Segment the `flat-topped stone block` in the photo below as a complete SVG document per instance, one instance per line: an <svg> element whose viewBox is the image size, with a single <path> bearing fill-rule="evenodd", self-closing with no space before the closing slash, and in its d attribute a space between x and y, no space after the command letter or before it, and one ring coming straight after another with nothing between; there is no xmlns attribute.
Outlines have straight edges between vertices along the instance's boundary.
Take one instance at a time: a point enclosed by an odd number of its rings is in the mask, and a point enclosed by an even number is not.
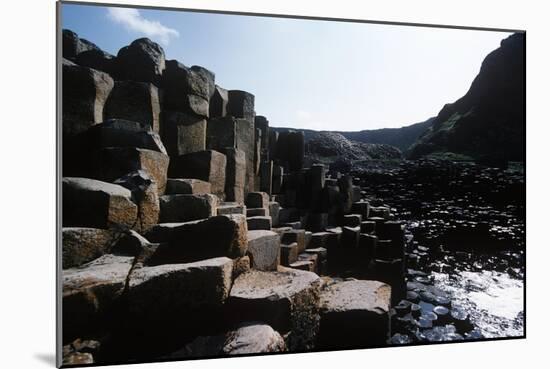
<svg viewBox="0 0 550 369"><path fill-rule="evenodd" d="M196 179L169 178L167 180L165 195L184 194L208 194L212 192L210 183L202 180Z"/></svg>
<svg viewBox="0 0 550 369"><path fill-rule="evenodd" d="M289 350L293 351L313 349L319 321L318 309L319 295L321 279L314 273L280 267L280 271L273 272L251 271L240 276L234 282L227 305L229 313L234 312L234 317L244 317L248 320L264 321L276 330L284 334L290 332L287 340Z"/></svg>
<svg viewBox="0 0 550 369"><path fill-rule="evenodd" d="M165 195L160 197L160 223L173 223L190 221L208 218L217 215L218 199L215 195L209 194L175 194L173 195Z"/></svg>
<svg viewBox="0 0 550 369"><path fill-rule="evenodd" d="M251 230L271 230L272 222L272 220L270 216L254 216L252 217L248 217L247 219L248 229Z"/></svg>
<svg viewBox="0 0 550 369"><path fill-rule="evenodd" d="M249 230L247 235L248 239L248 252L251 258L251 266L253 269L267 271L272 270L276 270L279 264L280 240L278 234L269 230Z"/></svg>
<svg viewBox="0 0 550 369"><path fill-rule="evenodd" d="M337 349L384 346L389 337L390 331L390 320L389 313L391 305L391 287L384 283L376 281L356 280L333 283L322 289L320 301L321 322L317 348L328 349Z"/></svg>

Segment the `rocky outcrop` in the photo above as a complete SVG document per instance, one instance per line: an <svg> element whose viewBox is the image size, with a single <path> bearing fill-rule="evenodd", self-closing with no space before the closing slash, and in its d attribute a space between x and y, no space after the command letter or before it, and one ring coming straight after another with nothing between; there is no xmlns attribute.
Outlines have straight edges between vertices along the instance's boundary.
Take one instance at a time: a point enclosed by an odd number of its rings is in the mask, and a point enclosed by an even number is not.
<svg viewBox="0 0 550 369"><path fill-rule="evenodd" d="M502 41L500 47L489 54L483 62L478 75L465 95L453 103L445 105L433 122L431 128L411 147L410 158L417 158L429 154L449 152L483 160L496 161L525 161L525 155L525 64L525 34L517 33Z"/></svg>
<svg viewBox="0 0 550 369"><path fill-rule="evenodd" d="M305 154L308 146L303 133L295 130L277 131L269 127L269 119L254 112L255 96L243 90L226 90L215 84L215 74L199 66L188 67L175 60L165 62L164 50L148 39L140 39L121 49L115 58L66 31L67 47L64 51L63 96L63 294L65 362L71 364L120 362L161 358L182 358L312 350L334 342L318 336L322 313L319 306L323 273L358 272L396 285L403 281L403 273L384 264L403 266L403 235L388 221L391 216L388 206L372 206L353 178L321 163L314 164ZM331 154L353 157L354 161L373 155L369 148L327 133L321 140ZM357 294L368 302L376 294L374 289ZM389 246L375 251L379 236L381 245ZM350 296L349 307L359 304Z"/></svg>

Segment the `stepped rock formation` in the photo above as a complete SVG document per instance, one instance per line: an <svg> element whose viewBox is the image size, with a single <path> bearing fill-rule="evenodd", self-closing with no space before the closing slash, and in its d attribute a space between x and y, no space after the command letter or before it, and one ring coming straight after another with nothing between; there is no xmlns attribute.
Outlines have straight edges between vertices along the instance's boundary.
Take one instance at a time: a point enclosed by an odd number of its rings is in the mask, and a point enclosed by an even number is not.
<svg viewBox="0 0 550 369"><path fill-rule="evenodd" d="M322 163L312 163L310 155L339 156L354 160L382 157L400 157L400 151L389 146L351 142L340 134L320 133L314 146L300 131L272 129L267 118L254 111L255 96L246 91L225 89L215 84L215 74L199 66L188 67L166 57L161 47L149 39L138 39L112 57L70 31L64 31L63 88L63 224L63 340L66 363L104 364L129 361L311 350L324 347L343 348L345 342L384 344L389 335L387 299L376 308L357 300L375 301L381 293L397 300L404 297L404 240L400 223L395 220L389 207L379 202L375 207L354 178ZM358 316L362 327L376 327L361 341L333 339L347 335L328 321L325 284L340 282L328 276L351 275L362 278L338 305L338 319L342 327L353 327ZM351 313L355 306L361 306L362 313Z"/></svg>
<svg viewBox="0 0 550 369"><path fill-rule="evenodd" d="M432 153L447 152L462 154L478 159L494 161L525 161L525 80L524 76L525 46L525 33L516 33L503 40L499 48L490 53L483 62L479 73L466 94L454 103L445 105L433 122L431 127L411 149L410 157L415 158Z"/></svg>

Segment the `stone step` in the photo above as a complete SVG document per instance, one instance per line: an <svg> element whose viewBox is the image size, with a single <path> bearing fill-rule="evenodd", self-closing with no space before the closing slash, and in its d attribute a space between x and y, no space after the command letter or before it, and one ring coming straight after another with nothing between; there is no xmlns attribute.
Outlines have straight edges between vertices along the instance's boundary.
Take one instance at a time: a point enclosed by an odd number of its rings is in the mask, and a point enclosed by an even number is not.
<svg viewBox="0 0 550 369"><path fill-rule="evenodd" d="M265 271L276 270L279 264L280 246L280 238L278 234L269 230L249 230L247 234L248 242L248 253L251 259L251 268L253 269Z"/></svg>

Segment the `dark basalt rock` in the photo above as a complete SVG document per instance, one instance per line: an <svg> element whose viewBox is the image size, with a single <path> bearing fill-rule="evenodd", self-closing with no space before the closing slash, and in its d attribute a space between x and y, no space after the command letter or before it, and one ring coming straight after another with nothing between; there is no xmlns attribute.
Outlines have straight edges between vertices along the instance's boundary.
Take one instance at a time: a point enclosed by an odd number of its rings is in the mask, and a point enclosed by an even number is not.
<svg viewBox="0 0 550 369"><path fill-rule="evenodd" d="M115 60L114 67L115 65L114 73L116 80L130 80L140 82L147 82L159 85L163 71L166 67L165 54L161 46L147 38L141 38L132 42L131 44L120 49Z"/></svg>
<svg viewBox="0 0 550 369"><path fill-rule="evenodd" d="M102 50L93 48L82 52L78 53L74 61L79 65L91 68L111 74L113 73L113 65L115 57L112 55Z"/></svg>
<svg viewBox="0 0 550 369"><path fill-rule="evenodd" d="M480 71L466 94L454 103L445 105L433 122L431 128L411 147L410 158L418 158L432 153L449 152L461 154L476 158L490 156L491 160L525 160L524 144L525 130L524 77L525 33L516 33L501 42L501 46L489 54L482 63Z"/></svg>

